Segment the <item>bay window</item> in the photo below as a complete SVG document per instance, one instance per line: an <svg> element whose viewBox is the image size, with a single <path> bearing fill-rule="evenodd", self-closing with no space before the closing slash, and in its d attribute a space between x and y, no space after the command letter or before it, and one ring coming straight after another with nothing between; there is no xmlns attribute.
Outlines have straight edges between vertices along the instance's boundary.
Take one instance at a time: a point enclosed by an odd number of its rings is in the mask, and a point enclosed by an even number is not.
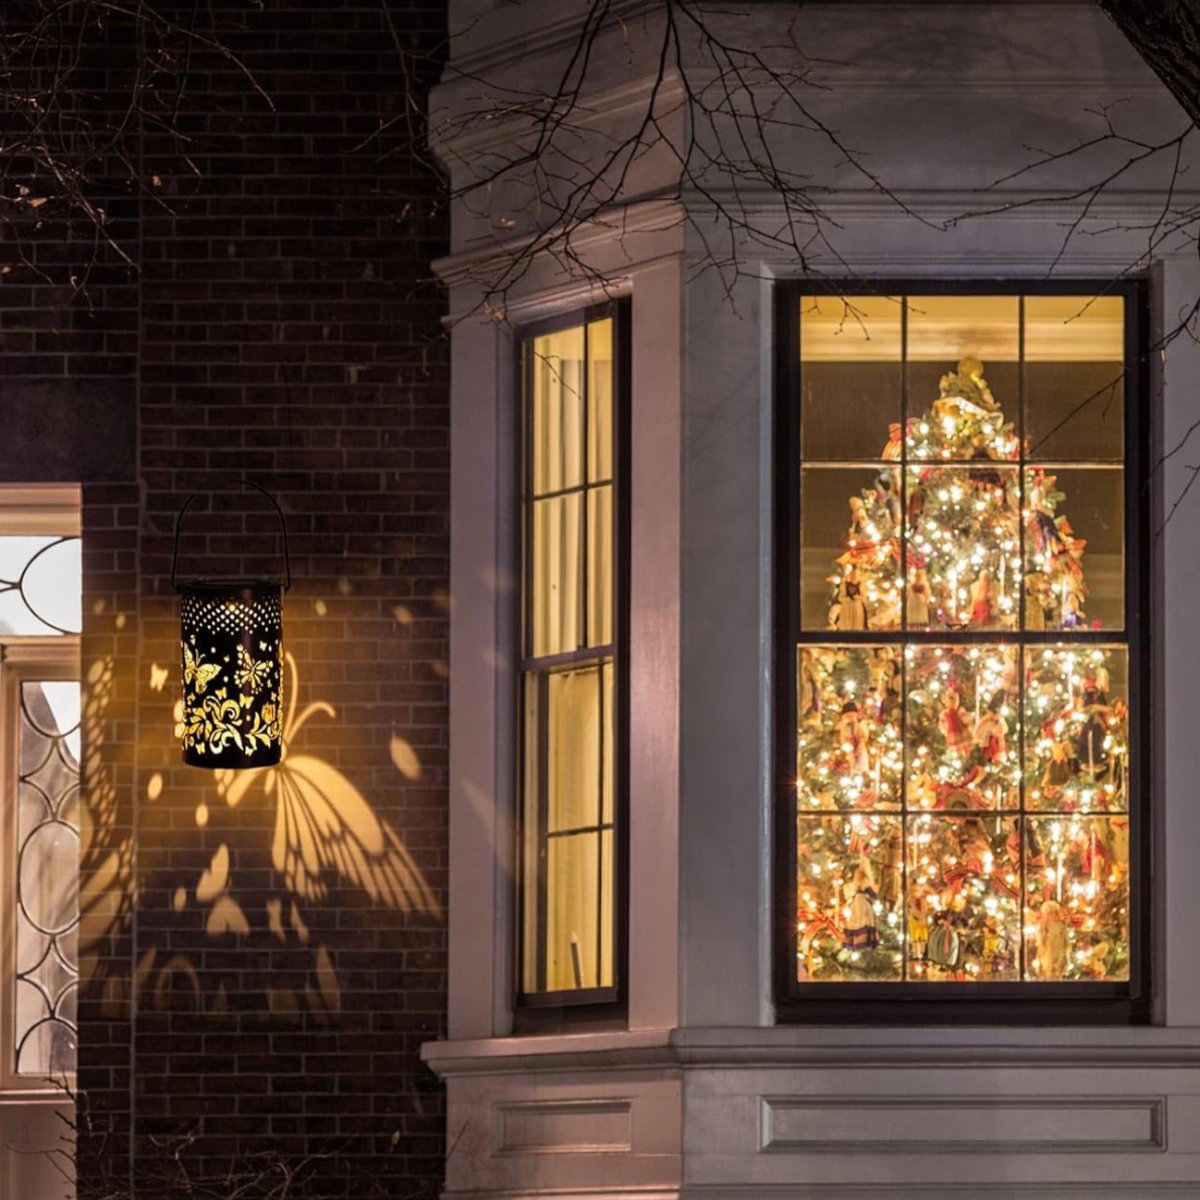
<svg viewBox="0 0 1200 1200"><path fill-rule="evenodd" d="M779 765L778 861L784 896L777 992L783 1015L817 1012L824 1001L866 1018L881 999L995 1000L999 1019L1018 1019L1014 998L1071 1007L1071 1018L1136 1019L1144 1012L1146 967L1144 722L1145 505L1139 502L1146 438L1138 413L1138 289L1072 284L1059 287L882 287L872 292L798 287L784 293L786 339L779 454L780 638L776 695Z"/></svg>

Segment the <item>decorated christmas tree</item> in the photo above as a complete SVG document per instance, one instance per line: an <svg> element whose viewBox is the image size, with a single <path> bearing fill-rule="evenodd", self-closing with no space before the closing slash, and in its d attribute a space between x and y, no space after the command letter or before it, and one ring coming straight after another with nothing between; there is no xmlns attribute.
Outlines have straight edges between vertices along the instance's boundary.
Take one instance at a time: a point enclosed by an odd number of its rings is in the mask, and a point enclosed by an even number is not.
<svg viewBox="0 0 1200 1200"><path fill-rule="evenodd" d="M798 971L801 978L956 981L1116 979L1128 976L1127 736L1123 650L1085 642L1016 645L1007 631L1078 630L1085 625L1084 548L1062 510L1066 498L1046 469L1020 465L1019 437L991 393L978 360L966 359L940 380L939 395L927 412L891 429L875 484L850 499L849 528L831 580L829 624L833 631L996 631L997 640L938 644L936 636L906 645L832 644L801 646L798 668Z"/></svg>

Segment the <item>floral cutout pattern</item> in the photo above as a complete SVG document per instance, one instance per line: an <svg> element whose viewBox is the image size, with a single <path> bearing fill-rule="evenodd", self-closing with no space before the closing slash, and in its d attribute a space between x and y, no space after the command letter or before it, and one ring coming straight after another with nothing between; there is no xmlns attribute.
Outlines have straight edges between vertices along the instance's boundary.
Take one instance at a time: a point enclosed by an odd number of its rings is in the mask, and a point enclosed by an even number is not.
<svg viewBox="0 0 1200 1200"><path fill-rule="evenodd" d="M236 666L227 655L222 661L206 661L205 653L218 654L215 644L206 652L197 645L197 634L193 631L183 645L184 713L181 736L184 751L219 756L231 747L243 754L253 755L277 745L281 737L280 710L280 647L261 640L257 646L270 656L253 659L243 644L236 645ZM221 684L209 691L209 684Z"/></svg>

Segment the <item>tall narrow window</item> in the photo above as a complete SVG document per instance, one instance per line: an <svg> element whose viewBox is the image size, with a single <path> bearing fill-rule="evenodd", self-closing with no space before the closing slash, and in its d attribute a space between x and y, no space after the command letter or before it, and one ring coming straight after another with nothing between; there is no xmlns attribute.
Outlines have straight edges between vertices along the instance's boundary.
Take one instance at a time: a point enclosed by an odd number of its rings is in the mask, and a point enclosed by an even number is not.
<svg viewBox="0 0 1200 1200"><path fill-rule="evenodd" d="M527 337L522 344L522 526L523 536L521 702L522 714L520 876L521 939L520 1000L531 1005L612 1001L619 996L623 775L621 630L623 477L620 452L625 427L619 369L621 309L608 307Z"/></svg>
<svg viewBox="0 0 1200 1200"><path fill-rule="evenodd" d="M5 929L0 951L4 982L0 995L0 1088L22 1090L62 1082L74 1072L77 1028L79 799L81 751L81 690L79 681L80 573L79 504L76 488L0 488L0 880Z"/></svg>
<svg viewBox="0 0 1200 1200"><path fill-rule="evenodd" d="M1139 903L1142 656L1137 633L1144 600L1137 479L1143 435L1136 420L1135 289L1091 293L1069 290L793 294L788 436L789 596L790 630L780 660L787 716L781 742L789 785L781 833L789 891L784 999L912 997L1130 1001L1140 994Z"/></svg>

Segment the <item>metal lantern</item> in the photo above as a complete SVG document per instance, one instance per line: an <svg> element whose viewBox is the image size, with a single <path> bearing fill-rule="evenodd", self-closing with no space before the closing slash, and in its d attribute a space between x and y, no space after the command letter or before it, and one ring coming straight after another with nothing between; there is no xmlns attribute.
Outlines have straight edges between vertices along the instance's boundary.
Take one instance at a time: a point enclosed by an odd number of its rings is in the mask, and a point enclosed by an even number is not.
<svg viewBox="0 0 1200 1200"><path fill-rule="evenodd" d="M282 675L282 593L290 589L291 579L286 523L274 496L249 480L238 480L267 496L280 518L286 571L285 583L253 579L220 579L180 582L175 578L182 519L197 495L189 496L176 518L171 583L181 598L182 721L181 735L184 763L207 769L238 769L270 766L280 762L283 698Z"/></svg>

